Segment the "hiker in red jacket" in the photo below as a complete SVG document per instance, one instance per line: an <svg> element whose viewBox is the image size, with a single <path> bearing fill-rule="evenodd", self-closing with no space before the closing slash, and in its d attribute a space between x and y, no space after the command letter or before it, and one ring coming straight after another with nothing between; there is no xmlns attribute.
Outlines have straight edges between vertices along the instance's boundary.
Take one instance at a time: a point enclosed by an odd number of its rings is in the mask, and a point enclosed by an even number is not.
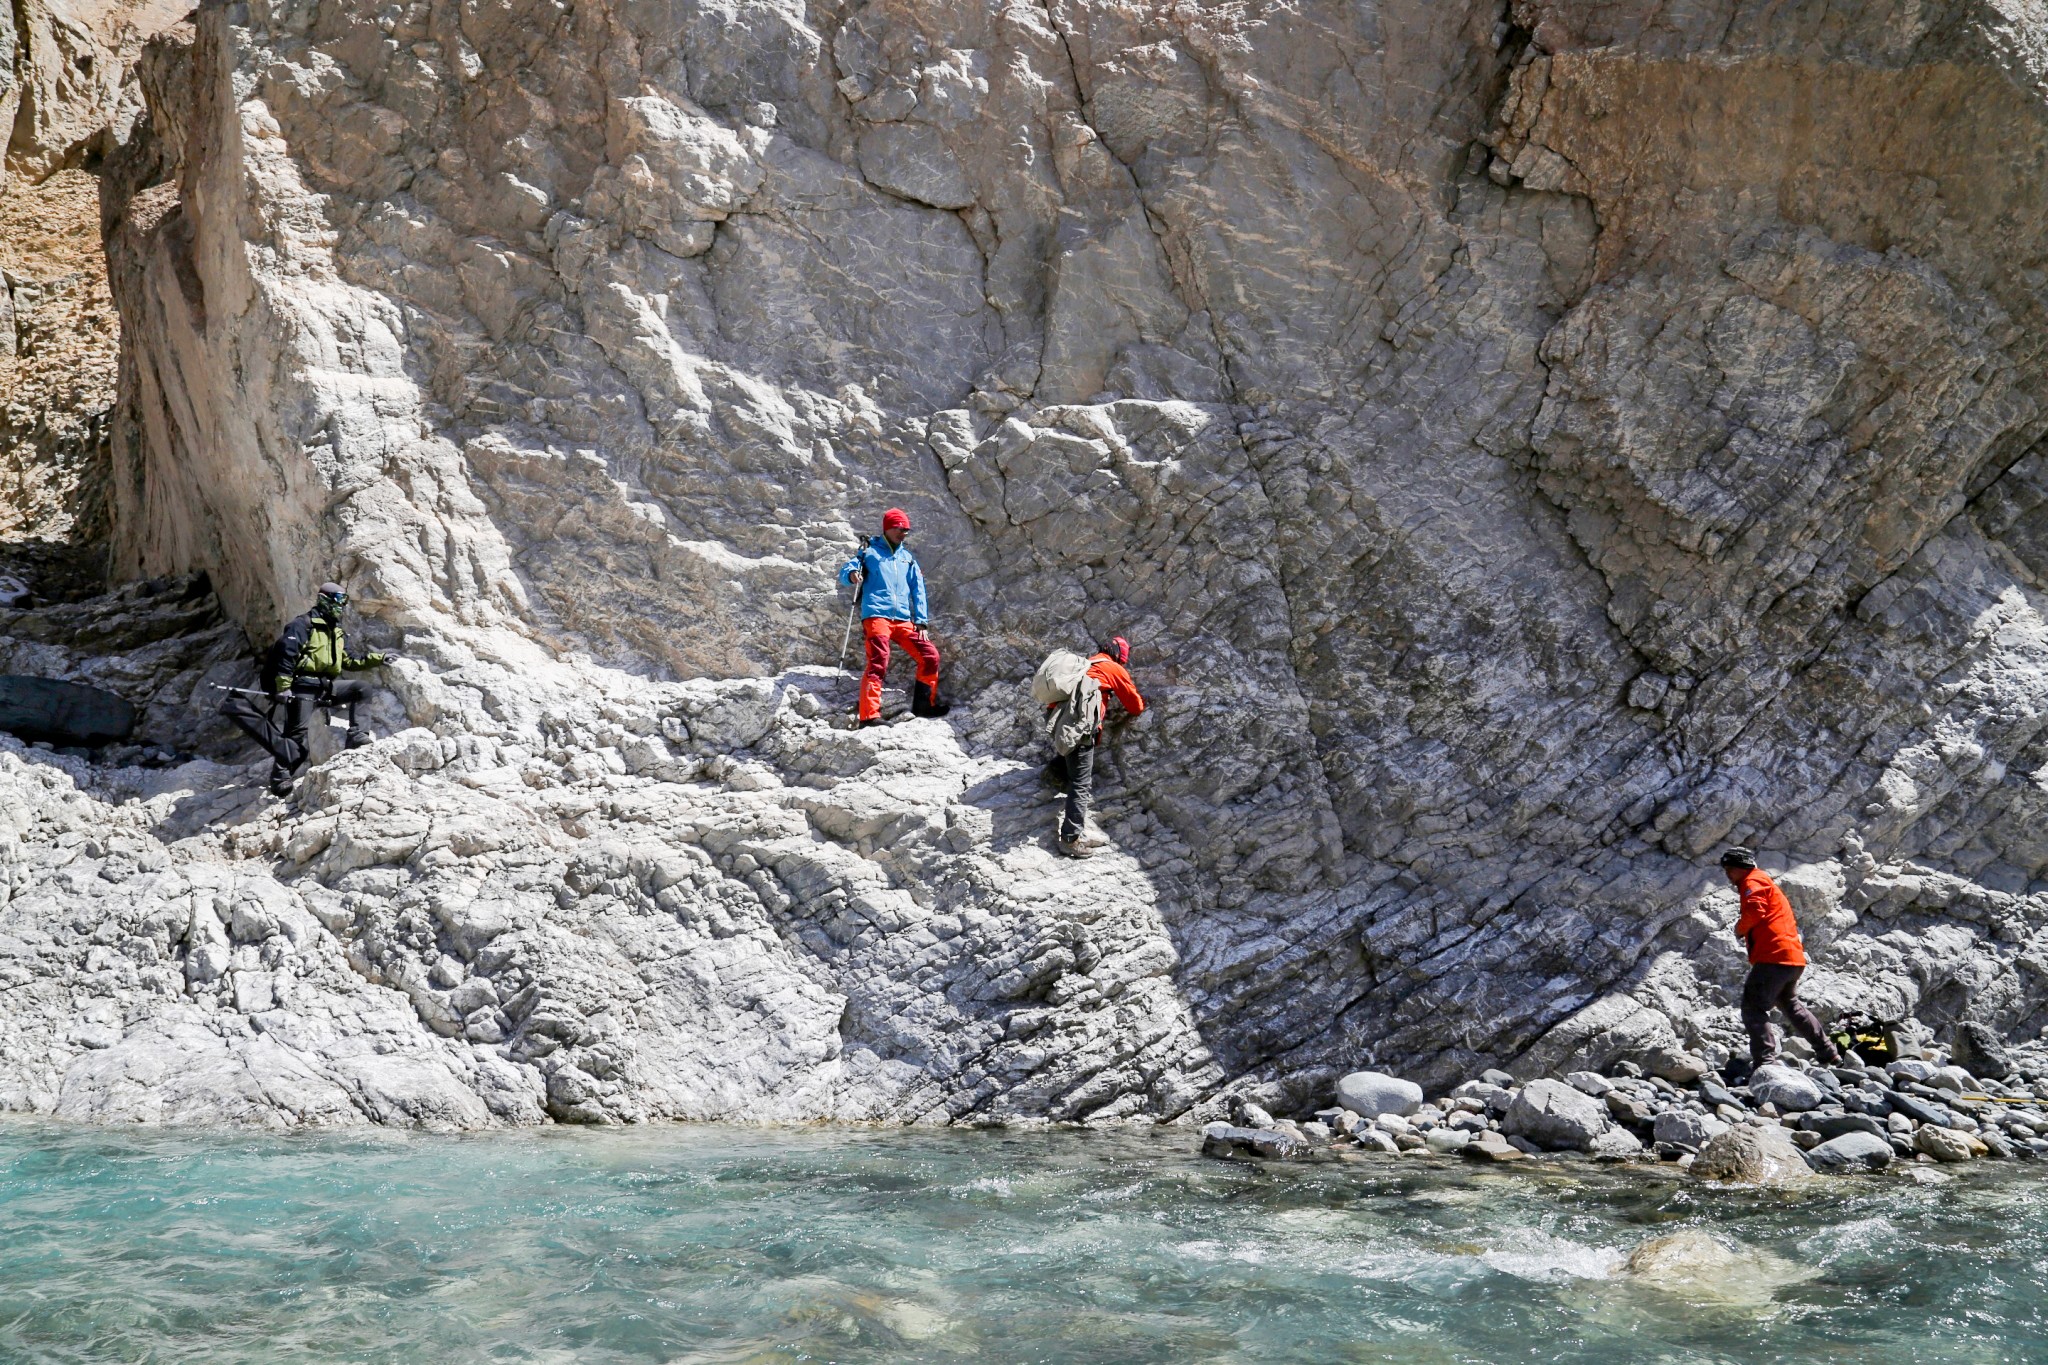
<svg viewBox="0 0 2048 1365"><path fill-rule="evenodd" d="M1059 852L1068 857L1085 857L1108 842L1091 819L1095 748L1101 737L1101 725L1097 725L1094 736L1078 745L1072 752L1054 761L1063 764L1063 773L1067 786L1067 797L1056 846ZM1113 697L1132 718L1142 713L1146 705L1128 669L1130 653L1128 640L1117 635L1089 659L1088 675L1100 685L1106 716L1108 699Z"/></svg>
<svg viewBox="0 0 2048 1365"><path fill-rule="evenodd" d="M1751 1070L1777 1060L1780 1040L1770 1017L1772 1008L1781 1008L1825 1065L1838 1065L1841 1056L1810 1009L1796 997L1796 987L1807 963L1796 918L1788 900L1770 876L1758 868L1752 850L1737 845L1724 852L1719 863L1740 896L1741 909L1733 934L1745 945L1751 967L1742 995L1741 1014L1751 1042Z"/></svg>

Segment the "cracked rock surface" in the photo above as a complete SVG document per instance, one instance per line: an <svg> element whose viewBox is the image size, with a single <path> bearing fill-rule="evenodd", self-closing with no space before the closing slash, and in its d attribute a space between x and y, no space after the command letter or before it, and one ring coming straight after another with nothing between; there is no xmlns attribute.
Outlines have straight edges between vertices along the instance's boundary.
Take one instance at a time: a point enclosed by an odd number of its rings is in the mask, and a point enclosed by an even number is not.
<svg viewBox="0 0 2048 1365"><path fill-rule="evenodd" d="M229 617L265 638L328 576L348 578L372 645L397 647L376 748L330 760L286 808L253 800L248 770L122 769L17 753L7 922L26 956L17 1103L114 1116L190 1091L263 1121L489 1122L655 1116L1222 1117L1231 1099L1312 1110L1337 1076L1370 1064L1439 1087L1497 1062L1534 1077L1663 1046L1735 1048L1733 898L1709 863L1723 840L1756 845L1803 917L1815 1004L2038 1038L2048 1002L2048 674L2043 245L2048 27L2018 4L1385 3L556 3L346 5L211 3L136 66L149 113L106 167L108 250L124 345L109 499L117 573L207 573ZM887 505L912 512L956 714L849 735L832 571ZM1023 683L1046 649L1126 633L1151 708L1107 763L1104 857L1056 865Z"/></svg>

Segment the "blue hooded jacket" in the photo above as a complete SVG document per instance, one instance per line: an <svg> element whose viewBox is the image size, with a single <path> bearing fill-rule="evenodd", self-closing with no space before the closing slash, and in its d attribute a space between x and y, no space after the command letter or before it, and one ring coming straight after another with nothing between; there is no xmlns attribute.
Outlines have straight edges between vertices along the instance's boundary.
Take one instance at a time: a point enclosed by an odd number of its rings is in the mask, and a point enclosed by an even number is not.
<svg viewBox="0 0 2048 1365"><path fill-rule="evenodd" d="M877 617L909 621L918 626L927 625L929 616L925 585L919 564L907 544L891 549L885 537L877 535L857 556L843 564L838 576L840 583L850 583L855 569L863 570L867 574L861 590L861 617L865 619Z"/></svg>

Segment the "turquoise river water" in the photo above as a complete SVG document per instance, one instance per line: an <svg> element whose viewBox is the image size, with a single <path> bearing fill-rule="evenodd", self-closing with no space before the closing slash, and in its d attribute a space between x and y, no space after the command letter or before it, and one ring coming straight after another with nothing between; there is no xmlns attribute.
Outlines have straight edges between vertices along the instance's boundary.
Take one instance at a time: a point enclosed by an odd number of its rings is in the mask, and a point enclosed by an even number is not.
<svg viewBox="0 0 2048 1365"><path fill-rule="evenodd" d="M6 1361L1092 1362L1319 1361L2048 1361L2048 1185L2030 1168L1979 1169L1929 1188L1898 1178L1829 1181L1810 1193L1714 1192L1570 1161L1494 1169L1412 1158L1282 1167L1229 1165L1192 1156L1195 1134L956 1132L684 1126L445 1137L389 1134L306 1136L110 1131L15 1120L0 1126L0 1355ZM1629 1256L1676 1232L1677 1254Z"/></svg>

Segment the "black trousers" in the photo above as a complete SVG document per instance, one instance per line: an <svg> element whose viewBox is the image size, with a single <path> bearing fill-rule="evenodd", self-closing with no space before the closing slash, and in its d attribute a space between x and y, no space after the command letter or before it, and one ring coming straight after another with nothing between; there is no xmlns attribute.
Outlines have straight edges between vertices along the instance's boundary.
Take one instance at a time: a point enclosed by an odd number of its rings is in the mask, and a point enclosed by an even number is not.
<svg viewBox="0 0 2048 1365"><path fill-rule="evenodd" d="M1810 1043L1821 1061L1832 1066L1840 1056L1812 1011L1796 997L1796 986L1805 968L1793 965L1761 963L1753 964L1743 990L1740 1012L1750 1039L1752 1066L1762 1066L1777 1059L1779 1052L1779 1037L1770 1017L1773 1008L1782 1009L1800 1035Z"/></svg>
<svg viewBox="0 0 2048 1365"><path fill-rule="evenodd" d="M1095 756L1094 740L1087 740L1059 759L1064 766L1068 789L1059 834L1061 841L1070 842L1080 837L1085 827L1086 815L1093 805L1092 791Z"/></svg>
<svg viewBox="0 0 2048 1365"><path fill-rule="evenodd" d="M314 708L346 708L347 747L354 748L369 743L370 736L357 720L356 706L368 697L368 688L357 682L301 679L267 708L257 704L253 698L238 693L231 696L222 713L260 745L273 759L270 777L273 783L290 777L305 763L309 754L309 726Z"/></svg>

